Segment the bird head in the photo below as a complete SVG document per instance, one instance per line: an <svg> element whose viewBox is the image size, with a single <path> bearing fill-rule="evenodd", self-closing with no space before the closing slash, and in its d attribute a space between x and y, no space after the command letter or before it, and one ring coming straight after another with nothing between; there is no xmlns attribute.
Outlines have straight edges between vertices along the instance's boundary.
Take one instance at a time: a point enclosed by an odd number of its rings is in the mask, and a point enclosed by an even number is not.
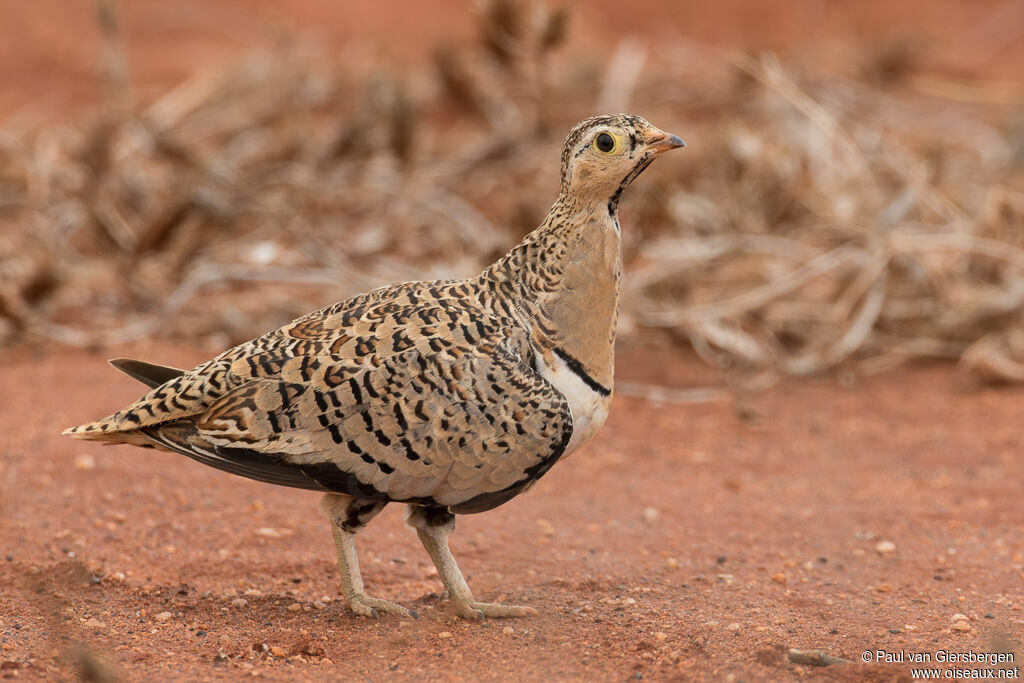
<svg viewBox="0 0 1024 683"><path fill-rule="evenodd" d="M657 156L666 151L686 146L679 137L659 129L640 116L623 114L590 117L579 123L567 136L563 150L561 170L562 191L585 203L608 202L608 209L611 214L616 211L621 193Z"/></svg>

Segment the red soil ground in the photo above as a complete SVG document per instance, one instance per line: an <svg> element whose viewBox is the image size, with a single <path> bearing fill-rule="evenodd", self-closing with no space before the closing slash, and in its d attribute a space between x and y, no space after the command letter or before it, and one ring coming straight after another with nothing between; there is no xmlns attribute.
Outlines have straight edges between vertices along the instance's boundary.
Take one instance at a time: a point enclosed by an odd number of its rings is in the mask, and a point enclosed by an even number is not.
<svg viewBox="0 0 1024 683"><path fill-rule="evenodd" d="M861 45L868 53L903 43L913 49L915 63L922 69L958 76L982 76L1021 83L1024 78L1024 0L862 0L854 3L831 0L801 0L780 4L772 0L732 0L702 1L632 0L626 4L604 0L572 1L570 50L606 53L622 38L635 35L653 46L679 38L745 49L827 52L839 46ZM348 50L366 51L396 65L423 64L439 42L465 42L476 37L477 16L473 0L434 0L430 2L331 2L323 0L177 0L135 0L119 2L121 30L132 82L142 97L164 90L206 64L223 62L297 35L319 38L340 60ZM0 118L14 116L21 125L41 119L62 120L69 106L95 103L100 95L101 34L96 18L96 0L0 0Z"/></svg>
<svg viewBox="0 0 1024 683"><path fill-rule="evenodd" d="M479 598L536 605L540 616L475 624L450 617L437 595L440 583L414 534L402 526L401 505L387 509L359 539L368 592L410 605L420 613L419 621L352 617L336 600L333 544L316 495L243 480L169 454L72 442L59 429L110 412L140 393L140 387L104 365L105 354L18 351L0 364L0 396L4 396L0 484L0 672L34 679L71 677L73 652L91 652L128 680L212 680L248 674L275 679L553 679L621 680L639 675L651 679L776 680L799 677L851 680L909 678L910 664L861 663L863 650L1013 652L1018 662L1024 612L1024 509L1020 502L1020 389L978 387L947 366L911 368L841 386L834 378L786 383L753 399L740 418L731 401L695 405L659 404L636 398L617 397L607 426L587 449L555 467L533 490L491 513L460 518L453 548ZM620 377L692 385L708 381L706 371L668 356L639 351L622 354ZM817 648L855 662L820 669L787 661L788 648ZM148 346L128 352L181 365L202 361L206 353Z"/></svg>

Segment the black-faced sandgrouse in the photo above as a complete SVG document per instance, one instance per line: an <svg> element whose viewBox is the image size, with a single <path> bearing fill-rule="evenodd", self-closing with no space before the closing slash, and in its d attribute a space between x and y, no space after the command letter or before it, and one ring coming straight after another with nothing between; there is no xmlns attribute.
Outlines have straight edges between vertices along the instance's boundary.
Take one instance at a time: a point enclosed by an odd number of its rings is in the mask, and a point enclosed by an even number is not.
<svg viewBox="0 0 1024 683"><path fill-rule="evenodd" d="M336 543L342 594L352 612L410 614L403 606L365 595L354 543L355 534L390 502L408 504L407 517L434 563L457 615L470 618L517 616L535 612L532 608L476 602L448 547L456 515L489 511L528 489L560 459L590 440L606 419L611 399L621 260L618 206L621 194L661 152L684 146L683 141L634 115L608 115L585 119L568 134L562 154L560 192L542 225L479 276L461 280L411 282L378 288L309 314L187 371L122 358L111 363L153 390L114 415L65 431L75 438L156 448L180 453L215 468L265 482L325 492L323 502Z"/></svg>

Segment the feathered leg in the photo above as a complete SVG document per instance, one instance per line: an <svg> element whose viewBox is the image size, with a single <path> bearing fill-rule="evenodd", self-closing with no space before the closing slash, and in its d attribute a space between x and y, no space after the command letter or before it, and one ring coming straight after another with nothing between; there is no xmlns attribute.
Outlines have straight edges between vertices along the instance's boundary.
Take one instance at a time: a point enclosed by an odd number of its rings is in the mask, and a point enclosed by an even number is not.
<svg viewBox="0 0 1024 683"><path fill-rule="evenodd" d="M337 551L341 592L349 607L354 613L364 616L377 617L379 612L385 612L407 617L417 618L417 614L395 603L365 595L355 545L355 534L385 507L385 501L364 500L338 494L325 494L321 503L323 508L330 520Z"/></svg>
<svg viewBox="0 0 1024 683"><path fill-rule="evenodd" d="M474 598L449 548L448 540L455 527L455 517L444 508L435 507L409 506L405 523L416 529L418 536L432 560L440 576L457 615L464 618L482 620L486 617L513 617L537 614L536 610L530 607L478 602Z"/></svg>

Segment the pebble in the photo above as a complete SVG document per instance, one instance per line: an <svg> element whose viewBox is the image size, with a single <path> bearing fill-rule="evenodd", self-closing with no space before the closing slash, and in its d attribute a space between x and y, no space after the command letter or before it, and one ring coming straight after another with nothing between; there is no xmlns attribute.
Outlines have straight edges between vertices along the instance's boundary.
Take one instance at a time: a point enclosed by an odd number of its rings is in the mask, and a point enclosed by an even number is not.
<svg viewBox="0 0 1024 683"><path fill-rule="evenodd" d="M514 629L510 626L505 626L502 631L504 635L514 635L515 633Z"/></svg>
<svg viewBox="0 0 1024 683"><path fill-rule="evenodd" d="M665 641L668 637L666 633L662 632L659 631L654 634L655 639L658 641Z"/></svg>
<svg viewBox="0 0 1024 683"><path fill-rule="evenodd" d="M154 615L154 619L158 621L166 621L172 618L172 613L168 611L164 611Z"/></svg>
<svg viewBox="0 0 1024 683"><path fill-rule="evenodd" d="M971 630L971 627L969 623L965 621L957 621L953 623L952 628L953 630L961 632L966 632Z"/></svg>
<svg viewBox="0 0 1024 683"><path fill-rule="evenodd" d="M283 658L287 656L287 652L281 647L276 645L270 647L269 650L272 655L279 658Z"/></svg>
<svg viewBox="0 0 1024 683"><path fill-rule="evenodd" d="M740 630L741 626L739 623L730 623L726 628L726 629L735 633L736 633Z"/></svg>
<svg viewBox="0 0 1024 683"><path fill-rule="evenodd" d="M896 551L896 545L892 541L884 540L878 543L875 547L876 552L880 554L887 554L892 553Z"/></svg>
<svg viewBox="0 0 1024 683"><path fill-rule="evenodd" d="M771 576L772 581L777 583L782 584L786 583L787 579L787 574L783 572L779 572Z"/></svg>
<svg viewBox="0 0 1024 683"><path fill-rule="evenodd" d="M670 569L675 569L679 567L679 563L677 559L673 557L666 558L666 567Z"/></svg>
<svg viewBox="0 0 1024 683"><path fill-rule="evenodd" d="M957 622L960 621L968 621L969 617L961 613L957 613L951 617L951 621Z"/></svg>
<svg viewBox="0 0 1024 683"><path fill-rule="evenodd" d="M643 511L643 516L646 522L651 523L655 523L659 516L658 510L652 507L646 507Z"/></svg>
<svg viewBox="0 0 1024 683"><path fill-rule="evenodd" d="M247 600L243 598L237 598L231 601L232 606L241 608L247 606L248 604Z"/></svg>
<svg viewBox="0 0 1024 683"><path fill-rule="evenodd" d="M256 530L254 533L259 536L269 538L279 538L291 535L293 530L287 529L278 529L267 527L263 527Z"/></svg>
<svg viewBox="0 0 1024 683"><path fill-rule="evenodd" d="M75 469L84 471L95 469L95 460L90 454L80 454L75 457L73 461L73 466Z"/></svg>
<svg viewBox="0 0 1024 683"><path fill-rule="evenodd" d="M263 592L255 588L251 588L245 591L245 595L253 597L263 597Z"/></svg>
<svg viewBox="0 0 1024 683"><path fill-rule="evenodd" d="M442 638L449 638L453 637L451 632L444 631L439 633L438 632L437 637Z"/></svg>
<svg viewBox="0 0 1024 683"><path fill-rule="evenodd" d="M875 590L879 592L886 593L892 592L893 589L891 585L887 583L883 583L875 587Z"/></svg>
<svg viewBox="0 0 1024 683"><path fill-rule="evenodd" d="M91 628L102 629L106 628L106 624L103 622L93 617L84 622L84 626Z"/></svg>
<svg viewBox="0 0 1024 683"><path fill-rule="evenodd" d="M289 605L287 609L290 611L295 612L301 611L302 607L303 606L299 603L291 603L293 604Z"/></svg>

